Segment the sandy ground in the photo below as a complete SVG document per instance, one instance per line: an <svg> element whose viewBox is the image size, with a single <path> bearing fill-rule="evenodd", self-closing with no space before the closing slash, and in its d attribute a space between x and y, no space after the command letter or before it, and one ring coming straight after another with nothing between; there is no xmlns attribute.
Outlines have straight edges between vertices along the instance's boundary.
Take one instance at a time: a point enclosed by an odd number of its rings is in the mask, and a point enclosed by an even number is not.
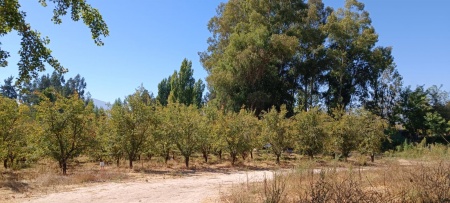
<svg viewBox="0 0 450 203"><path fill-rule="evenodd" d="M241 183L261 181L265 178L272 179L273 171L264 171L235 172L225 173L196 173L185 175L182 177L171 177L159 176L149 179L144 179L132 182L120 183L108 183L85 187L77 188L71 191L55 193L32 199L22 199L21 202L46 203L59 202L72 202L76 203L87 202L97 203L102 202L116 203L123 202L131 203L138 202L146 202L179 203L183 202L187 203L192 202L219 202L219 195L228 191L231 187L236 186Z"/></svg>

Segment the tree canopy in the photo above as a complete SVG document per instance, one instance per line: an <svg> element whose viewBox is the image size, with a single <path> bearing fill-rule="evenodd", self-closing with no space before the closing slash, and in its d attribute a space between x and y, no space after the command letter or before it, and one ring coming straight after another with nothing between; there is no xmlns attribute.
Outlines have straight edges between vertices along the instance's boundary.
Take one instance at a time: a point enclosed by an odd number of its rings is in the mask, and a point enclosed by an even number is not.
<svg viewBox="0 0 450 203"><path fill-rule="evenodd" d="M41 33L37 30L33 30L32 26L25 20L26 12L21 10L21 6L18 0L0 0L0 37L15 31L21 36L21 47L19 51L20 58L18 64L19 74L18 81L27 81L37 76L41 72L45 70L45 63L48 64L61 74L67 71L52 54L50 49L46 46L50 43L49 37L41 37ZM69 13L72 20L77 22L81 19L86 26L88 26L92 34L92 38L97 45L103 45L102 36L105 37L109 35L109 30L99 11L93 7L84 0L49 0L54 7L52 21L56 24L62 23L61 17ZM0 44L0 67L5 67L9 65L7 59L11 54L6 50L1 49L1 42ZM47 4L47 0L39 0L40 4L45 7Z"/></svg>

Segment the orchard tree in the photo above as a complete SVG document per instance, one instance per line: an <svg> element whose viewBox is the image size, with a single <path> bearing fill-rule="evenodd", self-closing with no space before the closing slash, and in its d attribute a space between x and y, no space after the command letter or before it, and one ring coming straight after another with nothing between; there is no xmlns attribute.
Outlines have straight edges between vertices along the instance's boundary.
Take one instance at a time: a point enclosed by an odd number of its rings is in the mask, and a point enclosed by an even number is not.
<svg viewBox="0 0 450 203"><path fill-rule="evenodd" d="M19 82L28 81L33 77L37 77L38 73L45 70L45 63L47 63L57 71L63 73L67 71L51 53L51 51L47 46L50 41L48 37L42 38L37 30L33 30L30 24L26 20L26 12L21 10L21 6L18 0L0 0L0 16L5 16L0 19L0 37L15 31L22 38L20 43L21 47L19 51L20 58L18 63L19 73ZM104 45L100 36L109 36L108 28L98 10L92 7L84 0L50 0L54 5L52 21L56 24L62 23L61 17L69 13L72 20L76 21L83 20L84 24L90 28L94 42L99 46ZM0 48L0 67L6 67L8 64L7 58L10 56L8 51L4 50ZM47 6L46 0L40 0L39 2L43 7Z"/></svg>
<svg viewBox="0 0 450 203"><path fill-rule="evenodd" d="M205 162L206 164L208 161L208 156L209 154L213 149L217 142L220 142L217 136L216 137L216 132L215 130L216 126L219 121L219 112L217 108L211 105L207 106L204 106L201 110L201 116L203 117L202 122L200 128L201 132L199 138L199 147Z"/></svg>
<svg viewBox="0 0 450 203"><path fill-rule="evenodd" d="M165 125L169 126L171 130L170 134L174 143L178 149L181 153L185 160L186 168L189 168L189 163L191 155L198 150L200 138L202 133L201 125L203 117L201 117L196 107L192 106L187 106L183 104L175 103L170 103L167 107L170 120Z"/></svg>
<svg viewBox="0 0 450 203"><path fill-rule="evenodd" d="M92 103L85 105L84 101L80 99L76 93L68 98L64 97L52 88L47 89L47 94L52 94L56 101L51 101L48 97L43 94L39 94L41 101L37 108L38 114L38 120L43 129L42 140L42 145L51 157L58 161L64 175L66 175L68 160L77 156L84 152L88 146L92 143L95 133L95 129L94 122L95 116L93 112L94 108Z"/></svg>
<svg viewBox="0 0 450 203"><path fill-rule="evenodd" d="M350 152L357 149L359 141L358 136L362 135L364 128L358 117L354 112L350 111L346 112L342 109L338 109L334 111L335 119L331 125L330 132L330 136L327 140L327 151L333 153L335 156L340 155L346 161L350 154Z"/></svg>
<svg viewBox="0 0 450 203"><path fill-rule="evenodd" d="M380 153L382 148L382 145L384 141L388 140L388 136L385 134L388 125L387 121L376 115L366 110L362 109L358 111L357 117L360 123L361 129L361 133L355 139L359 140L358 149L361 154L365 154L370 156L372 163L375 159L375 154Z"/></svg>
<svg viewBox="0 0 450 203"><path fill-rule="evenodd" d="M274 105L268 112L263 113L262 118L263 116L262 125L262 132L263 140L267 143L271 145L271 151L275 154L276 158L276 163L279 164L280 162L280 158L283 152L288 148L293 147L292 136L292 123L291 119L286 118L287 110L285 106L281 107L280 111L277 110Z"/></svg>
<svg viewBox="0 0 450 203"><path fill-rule="evenodd" d="M171 125L171 120L170 109L165 107L159 106L156 107L157 111L155 121L157 126L154 132L154 138L155 142L154 144L155 150L160 156L164 157L164 158L166 165L170 158L170 154L171 150L175 148L175 146L173 138L171 134L172 130Z"/></svg>
<svg viewBox="0 0 450 203"><path fill-rule="evenodd" d="M296 143L299 150L307 154L311 159L317 154L322 152L324 147L324 143L328 136L327 128L326 128L330 120L329 116L322 112L318 108L314 108L306 112L302 111L295 115L294 120L293 126L295 134L293 137Z"/></svg>
<svg viewBox="0 0 450 203"><path fill-rule="evenodd" d="M0 159L3 160L3 165L5 168L12 167L16 159L26 157L28 153L30 153L27 146L29 138L28 136L32 134L33 126L32 121L29 116L29 109L27 105L18 104L16 100L0 96Z"/></svg>
<svg viewBox="0 0 450 203"><path fill-rule="evenodd" d="M129 160L129 167L133 169L133 161L137 159L140 154L144 152L149 145L149 141L151 140L152 132L155 127L153 122L154 112L153 107L144 103L142 98L145 89L141 86L134 94L128 96L121 105L118 104L113 106L111 110L112 122L115 128L116 136L117 136L115 140L119 142L119 145Z"/></svg>

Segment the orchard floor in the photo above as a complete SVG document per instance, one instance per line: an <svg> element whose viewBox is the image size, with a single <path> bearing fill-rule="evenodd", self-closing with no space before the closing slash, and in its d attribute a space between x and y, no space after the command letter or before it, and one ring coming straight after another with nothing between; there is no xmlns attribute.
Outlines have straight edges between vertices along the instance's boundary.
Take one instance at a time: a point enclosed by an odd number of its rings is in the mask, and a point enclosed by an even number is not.
<svg viewBox="0 0 450 203"><path fill-rule="evenodd" d="M175 202L221 202L221 197L230 192L233 187L238 187L244 184L261 181L272 178L275 170L270 170L274 167L254 167L243 170L241 169L211 170L178 170L170 172L147 171L135 172L129 172L127 177L122 180L76 184L48 189L43 192L38 192L34 189L27 192L15 192L0 186L0 202L32 202L36 203L69 202L124 202L128 203L139 202L162 202L166 203ZM107 167L103 170L97 170L98 176L102 176L115 175L114 168ZM401 165L406 166L416 164L408 160L400 159L394 160ZM365 169L372 169L383 167L385 164L375 164L375 165L364 167ZM288 171L293 166L287 166L281 171ZM346 166L339 166L344 170L346 170Z"/></svg>
<svg viewBox="0 0 450 203"><path fill-rule="evenodd" d="M232 187L241 183L259 181L272 177L273 172L268 170L262 170L258 171L209 172L205 172L185 174L178 177L173 176L157 175L145 176L136 180L118 183L107 183L91 185L85 187L73 188L68 191L56 193L35 197L28 197L22 198L18 196L7 201L10 202L31 202L35 203L70 202L125 202L129 203L140 202L162 202L166 203L193 202L219 202L221 194L228 191Z"/></svg>

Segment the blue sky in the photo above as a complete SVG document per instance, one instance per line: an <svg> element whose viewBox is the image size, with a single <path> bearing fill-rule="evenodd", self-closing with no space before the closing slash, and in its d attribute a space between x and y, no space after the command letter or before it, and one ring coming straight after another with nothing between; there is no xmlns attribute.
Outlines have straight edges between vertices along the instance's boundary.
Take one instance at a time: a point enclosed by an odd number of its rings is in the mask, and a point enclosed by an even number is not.
<svg viewBox="0 0 450 203"><path fill-rule="evenodd" d="M164 0L104 1L88 1L101 12L110 29L110 36L104 39L105 46L97 47L91 38L88 28L81 22L74 22L65 16L61 25L54 25L51 21L52 7L41 7L37 0L22 0L22 10L27 12L27 20L32 27L51 39L50 47L53 51L53 55L70 71L65 78L74 77L77 73L84 77L87 83L87 89L94 98L109 102L133 93L136 88L142 84L156 95L158 83L164 78L172 74L174 70L178 70L183 59L192 60L195 78L206 78L206 73L199 61L198 52L206 50L207 46L206 40L210 35L207 29L207 21L216 14L215 10L221 1L217 0L194 0L190 1ZM379 46L393 46L393 55L399 71L403 77L405 86L425 85L427 87L433 85L443 85L443 90L450 91L450 39L450 14L447 10L450 6L450 0L430 0L426 1L412 0L362 0L372 19L372 24L379 35ZM2 49L10 51L9 66L0 70L0 79L2 80L10 75L17 76L17 53L20 41L15 32L1 38ZM345 0L323 0L326 5L334 7L342 7ZM54 71L49 67L47 73Z"/></svg>

